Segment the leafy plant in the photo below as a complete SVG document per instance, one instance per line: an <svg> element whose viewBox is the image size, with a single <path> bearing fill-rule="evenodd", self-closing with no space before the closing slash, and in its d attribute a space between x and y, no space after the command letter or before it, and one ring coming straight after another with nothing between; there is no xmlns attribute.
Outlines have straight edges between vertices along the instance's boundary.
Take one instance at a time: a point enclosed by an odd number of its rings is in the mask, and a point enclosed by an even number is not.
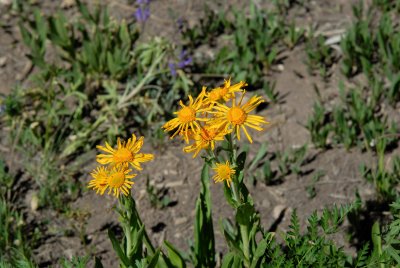
<svg viewBox="0 0 400 268"><path fill-rule="evenodd" d="M307 151L307 143L299 148L292 149L284 152L283 153L279 152L277 153L278 167L281 176L285 176L291 173L296 173L294 174L299 175L301 172L301 166L304 164L305 158Z"/></svg>
<svg viewBox="0 0 400 268"><path fill-rule="evenodd" d="M307 59L306 63L309 69L310 73L311 73L317 70L319 71L319 75L326 80L330 75L329 71L332 66L338 59L338 57L335 52L333 48L327 45L326 44L326 38L321 35L314 37L312 36L307 39L305 50L307 54Z"/></svg>
<svg viewBox="0 0 400 268"><path fill-rule="evenodd" d="M397 185L399 185L400 181L400 157L397 156L393 158L392 163L392 168L390 171L386 169L385 164L385 152L387 144L386 138L382 138L377 140L376 148L378 159L377 166L374 168L367 168L365 164L361 165L360 169L362 176L370 182L374 184L376 191L381 202L390 203L396 200L398 196L398 192L396 190Z"/></svg>
<svg viewBox="0 0 400 268"><path fill-rule="evenodd" d="M307 124L307 128L310 132L312 142L318 147L324 148L327 147L327 139L332 127L329 123L330 122L330 118L328 113L323 105L320 101L314 103L313 111L313 115L308 119Z"/></svg>

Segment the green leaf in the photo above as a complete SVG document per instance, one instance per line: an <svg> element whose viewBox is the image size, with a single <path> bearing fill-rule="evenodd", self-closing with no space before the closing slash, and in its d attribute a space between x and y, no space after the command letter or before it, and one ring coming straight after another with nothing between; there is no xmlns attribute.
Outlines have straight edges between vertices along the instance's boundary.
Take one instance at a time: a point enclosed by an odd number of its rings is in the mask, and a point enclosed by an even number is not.
<svg viewBox="0 0 400 268"><path fill-rule="evenodd" d="M113 247L117 254L119 258L123 263L124 265L128 267L130 266L130 262L129 260L121 248L121 247L114 234L112 230L110 229L108 229L108 235L111 241Z"/></svg>
<svg viewBox="0 0 400 268"><path fill-rule="evenodd" d="M260 266L257 265L259 265L258 263L260 259L261 258L263 257L269 244L269 242L267 242L267 239L263 239L258 245L256 250L253 256L253 258L251 264L251 268L255 268Z"/></svg>
<svg viewBox="0 0 400 268"><path fill-rule="evenodd" d="M382 255L382 240L380 230L380 226L378 221L374 223L372 227L371 236L373 244L373 254L378 257Z"/></svg>
<svg viewBox="0 0 400 268"><path fill-rule="evenodd" d="M254 169L260 160L266 155L267 151L267 144L265 143L263 143L259 149L256 155L253 159L251 165L249 166L249 170L250 170Z"/></svg>
<svg viewBox="0 0 400 268"><path fill-rule="evenodd" d="M129 33L126 22L124 21L120 24L119 36L124 46L130 46L131 41Z"/></svg>
<svg viewBox="0 0 400 268"><path fill-rule="evenodd" d="M224 256L222 263L221 268L229 268L233 267L234 257L234 253L232 252L230 252Z"/></svg>
<svg viewBox="0 0 400 268"><path fill-rule="evenodd" d="M47 27L42 14L41 13L39 9L35 9L34 12L35 21L37 30L40 38L43 43L46 40L47 36Z"/></svg>
<svg viewBox="0 0 400 268"><path fill-rule="evenodd" d="M134 246L129 257L134 259L140 257L142 254L142 249L144 233L145 229L144 230L144 225L142 225L137 233L133 242ZM130 250L129 248L128 250Z"/></svg>
<svg viewBox="0 0 400 268"><path fill-rule="evenodd" d="M392 246L390 246L386 248L386 250L392 258L396 260L398 266L399 264L400 266L400 259L399 250L394 249Z"/></svg>
<svg viewBox="0 0 400 268"><path fill-rule="evenodd" d="M153 268L157 266L155 265L157 265L160 253L160 248L158 248L153 256L150 261L150 263L145 267L148 268Z"/></svg>
<svg viewBox="0 0 400 268"><path fill-rule="evenodd" d="M237 158L237 164L238 170L236 172L242 171L244 168L246 160L247 154L246 152L242 152L242 154L241 152Z"/></svg>
<svg viewBox="0 0 400 268"><path fill-rule="evenodd" d="M80 0L76 0L77 5L80 12L84 18L88 21L94 21L94 20L88 9L86 5L81 2Z"/></svg>
<svg viewBox="0 0 400 268"><path fill-rule="evenodd" d="M236 219L237 222L241 225L247 225L250 223L255 212L255 210L253 206L249 203L248 202L241 205L237 208Z"/></svg>
<svg viewBox="0 0 400 268"><path fill-rule="evenodd" d="M186 267L186 265L181 253L170 243L168 241L164 241L164 244L167 248L168 253L168 257L170 261L173 266L179 268Z"/></svg>

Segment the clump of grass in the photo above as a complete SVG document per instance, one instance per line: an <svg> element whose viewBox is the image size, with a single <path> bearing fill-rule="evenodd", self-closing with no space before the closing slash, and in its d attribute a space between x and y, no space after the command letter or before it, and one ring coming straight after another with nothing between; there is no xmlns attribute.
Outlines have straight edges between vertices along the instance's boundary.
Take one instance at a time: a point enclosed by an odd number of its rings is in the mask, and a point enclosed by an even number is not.
<svg viewBox="0 0 400 268"><path fill-rule="evenodd" d="M321 35L314 37L311 35L307 40L305 50L307 54L307 58L306 63L308 67L310 73L315 73L313 72L318 71L319 75L325 80L329 79L330 73L330 69L335 63L338 59L338 55L336 54L334 49L326 44L326 38Z"/></svg>

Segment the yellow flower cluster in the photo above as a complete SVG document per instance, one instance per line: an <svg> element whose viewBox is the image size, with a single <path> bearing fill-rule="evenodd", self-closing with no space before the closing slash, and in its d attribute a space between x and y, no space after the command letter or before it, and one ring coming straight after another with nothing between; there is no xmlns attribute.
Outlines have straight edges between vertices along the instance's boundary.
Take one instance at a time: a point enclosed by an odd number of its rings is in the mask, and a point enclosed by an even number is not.
<svg viewBox="0 0 400 268"><path fill-rule="evenodd" d="M103 165L98 167L90 174L93 178L89 183L88 187L103 195L107 188L109 189L108 194L112 192L114 196L119 197L120 193L128 195L133 183L130 179L134 178L138 174L132 174L132 169L129 168L129 165L138 170L142 170L141 163L152 160L155 157L151 154L138 153L143 145L144 137L137 138L133 133L132 137L126 142L118 138L117 143L117 148L113 149L106 141L104 146L98 145L97 148L108 154L101 154L97 155L97 162Z"/></svg>
<svg viewBox="0 0 400 268"><path fill-rule="evenodd" d="M258 96L253 96L246 103L242 103L246 93L243 87L248 85L244 82L240 82L236 84L232 85L230 79L225 81L223 86L215 88L207 92L205 86L195 99L189 95L189 102L186 106L181 100L179 103L181 107L179 111L175 112L176 117L164 124L164 131L174 131L172 138L178 135L182 137L188 145L183 150L188 153L194 153L193 157L197 156L201 150L214 150L216 141L222 141L226 135L233 132L235 137L239 140L241 139L241 130L245 135L251 144L253 141L247 128L251 128L259 131L263 130L262 125L269 123L261 116L250 114L259 105L265 100ZM218 173L214 178L216 182L226 180L229 186L230 176L236 172L229 166L229 162L226 163L218 164L214 170ZM237 101L237 94L239 94L239 101Z"/></svg>
<svg viewBox="0 0 400 268"><path fill-rule="evenodd" d="M173 138L179 134L188 143L192 140L192 144L184 148L184 151L189 153L194 152L195 158L202 149L209 149L213 150L215 146L215 142L223 140L225 135L234 132L239 141L241 137L240 134L242 129L248 140L252 143L252 139L248 132L247 127L252 128L258 131L263 130L262 125L269 123L261 116L249 114L264 100L258 96L251 97L246 103L242 104L245 92L242 88L248 84L242 82L232 85L230 79L225 81L223 86L215 88L207 92L205 86L195 100L189 94L189 104L185 105L182 101L179 102L181 109L174 113L176 117L164 124L163 128L167 131L175 130L174 134L170 137ZM241 93L239 102L236 101L236 94ZM227 104L231 101L231 105Z"/></svg>

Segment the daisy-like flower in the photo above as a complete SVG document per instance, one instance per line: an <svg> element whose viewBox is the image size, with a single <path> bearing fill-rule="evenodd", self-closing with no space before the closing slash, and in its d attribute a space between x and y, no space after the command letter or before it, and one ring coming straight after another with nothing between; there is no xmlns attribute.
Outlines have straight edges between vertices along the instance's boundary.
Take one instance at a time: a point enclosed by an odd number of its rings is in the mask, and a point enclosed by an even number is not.
<svg viewBox="0 0 400 268"><path fill-rule="evenodd" d="M130 181L130 179L134 178L138 174L128 174L133 171L132 170L128 168L128 164L123 164L125 165L114 166L109 172L107 179L107 185L109 188L108 195L112 191L114 196L118 198L120 194L121 193L122 193L127 196L134 182Z"/></svg>
<svg viewBox="0 0 400 268"><path fill-rule="evenodd" d="M90 175L94 178L89 183L88 188L91 188L96 191L97 194L103 195L107 188L109 188L108 195L112 191L114 196L118 197L120 193L127 195L129 194L129 190L135 182L129 180L133 178L138 174L129 174L133 170L128 168L128 164L123 165L115 166L110 169L108 169L102 166L94 170Z"/></svg>
<svg viewBox="0 0 400 268"><path fill-rule="evenodd" d="M117 143L117 148L113 149L106 141L105 143L105 147L98 145L97 148L109 154L101 154L97 155L97 162L104 165L109 164L113 166L128 163L134 168L138 170L142 170L140 163L146 162L154 159L154 155L150 154L139 153L144 141L144 137L140 137L137 141L136 135L132 134L132 137L126 142L118 138Z"/></svg>
<svg viewBox="0 0 400 268"><path fill-rule="evenodd" d="M199 153L202 149L206 149L211 148L211 150L214 150L216 141L222 141L227 133L227 132L221 129L211 128L213 127L207 126L203 126L205 127L201 127L200 131L196 132L193 138L194 139L194 143L184 148L184 152L189 153L194 152L193 158L195 158Z"/></svg>
<svg viewBox="0 0 400 268"><path fill-rule="evenodd" d="M214 128L223 128L227 131L235 131L238 140L240 140L240 129L242 129L248 139L250 143L252 143L252 139L247 130L246 127L252 128L258 131L262 131L263 129L261 126L268 123L262 116L252 115L248 114L252 111L260 104L264 101L260 96L252 96L248 102L242 105L243 98L245 94L244 91L238 104L236 104L236 97L232 101L232 107L229 107L223 104L218 103L212 108L216 111L212 111L209 113L213 113L215 117L207 123Z"/></svg>
<svg viewBox="0 0 400 268"><path fill-rule="evenodd" d="M198 114L205 112L209 109L207 108L203 108L203 101L205 94L206 87L203 87L202 91L199 95L195 100L189 94L189 105L184 105L182 101L179 102L181 108L178 112L174 112L177 116L173 119L164 124L163 127L166 131L171 131L177 129L171 137L172 140L177 134L181 134L186 142L187 144L189 141L189 134L190 130L196 131L200 129L199 121L205 121L209 119L198 117Z"/></svg>
<svg viewBox="0 0 400 268"><path fill-rule="evenodd" d="M206 94L206 97L204 103L206 105L212 105L218 102L226 102L230 99L234 98L236 92L243 92L242 87L247 86L247 84L246 83L242 81L238 83L231 86L231 78L228 78L230 79L224 81L224 85L222 87L218 87L212 90Z"/></svg>
<svg viewBox="0 0 400 268"><path fill-rule="evenodd" d="M99 167L97 167L91 174L91 175L93 178L89 183L88 188L93 188L91 189L96 190L96 193L99 194L103 195L108 186L107 181L108 177L108 173L107 169L103 166Z"/></svg>
<svg viewBox="0 0 400 268"><path fill-rule="evenodd" d="M226 181L229 188L232 181L232 174L233 176L235 174L235 170L231 167L229 161L226 161L226 163L216 163L216 167L212 168L216 173L213 177L215 183L220 182Z"/></svg>

